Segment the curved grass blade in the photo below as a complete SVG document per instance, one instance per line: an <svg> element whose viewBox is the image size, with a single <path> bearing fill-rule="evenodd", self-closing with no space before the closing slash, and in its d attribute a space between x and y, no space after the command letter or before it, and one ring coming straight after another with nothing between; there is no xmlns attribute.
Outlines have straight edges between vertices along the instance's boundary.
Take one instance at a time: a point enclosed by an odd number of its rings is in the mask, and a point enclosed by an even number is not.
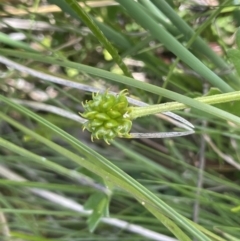
<svg viewBox="0 0 240 241"><path fill-rule="evenodd" d="M104 179L111 180L115 185L132 194L138 200L143 200L149 203L154 206L160 210L162 214L167 216L177 225L181 227L189 233L197 238L201 241L211 241L209 238L188 222L187 223L185 218L164 202L158 198L151 192L116 166L96 152L75 138L43 118L25 108L10 101L5 97L0 95L0 100L6 104L39 122L62 137L66 141L75 147L80 151L82 155L86 156L89 160L85 160L70 152L70 158L78 164L86 168L100 176ZM152 215L156 215L155 211Z"/></svg>
<svg viewBox="0 0 240 241"><path fill-rule="evenodd" d="M146 91L172 99L184 104L187 106L196 108L217 117L230 121L234 122L240 125L240 118L227 112L207 104L203 104L198 101L177 93L162 88L157 86L142 82L136 80L125 76L121 76L107 71L92 67L60 59L58 59L42 55L36 54L26 53L19 51L15 51L3 49L0 49L0 53L6 55L15 56L19 56L22 58L33 59L42 62L46 63L55 64L66 67L75 68L81 71L86 73L120 83L121 83L137 88L142 89Z"/></svg>
<svg viewBox="0 0 240 241"><path fill-rule="evenodd" d="M148 14L141 6L140 4L132 0L118 0L117 2L123 6L132 18L134 18L144 29L149 30L152 35L153 36L162 43L172 52L183 61L212 84L214 86L220 89L224 92L230 92L234 90L219 77L213 72L208 68L197 58L162 27L151 17Z"/></svg>

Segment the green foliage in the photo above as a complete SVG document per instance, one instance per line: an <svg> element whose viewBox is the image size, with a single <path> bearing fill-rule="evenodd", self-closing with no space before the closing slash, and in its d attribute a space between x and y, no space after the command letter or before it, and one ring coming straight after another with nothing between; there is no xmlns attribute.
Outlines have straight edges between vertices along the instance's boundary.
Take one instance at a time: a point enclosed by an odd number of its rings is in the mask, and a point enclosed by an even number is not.
<svg viewBox="0 0 240 241"><path fill-rule="evenodd" d="M101 218L104 217L108 217L109 215L108 204L109 206L109 198L106 194L100 193L95 193L91 195L84 205L84 208L87 210L92 210L92 212L88 219L88 223L90 232L93 232L97 226L100 221Z"/></svg>
<svg viewBox="0 0 240 241"><path fill-rule="evenodd" d="M240 49L229 49L228 52L228 56L231 62L233 63L236 70L239 76L240 76Z"/></svg>
<svg viewBox="0 0 240 241"><path fill-rule="evenodd" d="M194 12L193 1L163 1L153 0L97 1L47 0L54 6L50 6L43 1L34 1L33 9L30 1L2 1L0 9L1 18L0 51L0 136L0 201L1 205L0 220L4 220L5 225L0 224L0 232L4 239L43 240L101 240L106 238L117 240L174 240L226 241L239 239L239 198L240 156L239 107L240 89L239 52L232 40L232 35L239 26L239 8L230 0L220 1L220 6L207 8L205 12ZM196 133L185 137L146 140L120 139L113 140L114 137L130 137L130 128L139 133L168 132L173 124L182 129L182 125L168 118L171 113L158 114L169 110L174 111L194 124ZM131 121L140 116L146 117L135 121L133 128ZM91 139L88 132L81 132L81 126L91 132ZM130 95L126 98L126 91L117 92L128 88ZM107 145L100 138L113 145ZM109 88L117 94L111 94ZM237 31L236 44L239 37Z"/></svg>

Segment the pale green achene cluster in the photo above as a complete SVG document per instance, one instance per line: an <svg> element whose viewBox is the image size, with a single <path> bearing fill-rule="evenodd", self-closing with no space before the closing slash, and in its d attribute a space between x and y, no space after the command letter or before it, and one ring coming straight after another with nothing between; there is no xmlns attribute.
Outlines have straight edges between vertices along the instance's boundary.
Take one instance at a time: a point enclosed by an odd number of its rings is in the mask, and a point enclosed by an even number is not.
<svg viewBox="0 0 240 241"><path fill-rule="evenodd" d="M107 144L116 137L122 137L129 138L130 136L129 132L132 126L132 122L129 117L128 112L129 112L128 101L126 97L127 93L127 90L122 90L119 94L115 96L107 92L94 94L92 96L92 100L86 102L83 106L85 110L81 115L83 117L87 119L88 121L84 123L83 128L91 132L91 139L104 139Z"/></svg>

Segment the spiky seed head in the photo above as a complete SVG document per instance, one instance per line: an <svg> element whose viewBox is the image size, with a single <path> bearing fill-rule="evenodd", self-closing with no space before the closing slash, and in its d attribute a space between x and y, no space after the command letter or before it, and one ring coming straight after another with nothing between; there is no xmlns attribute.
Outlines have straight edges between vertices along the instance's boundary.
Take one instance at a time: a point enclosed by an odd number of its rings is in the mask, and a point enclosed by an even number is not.
<svg viewBox="0 0 240 241"><path fill-rule="evenodd" d="M86 101L83 105L85 111L80 115L88 120L88 121L84 123L83 128L91 132L91 140L98 139L103 139L108 144L116 137L130 137L129 131L130 131L132 126L132 122L130 119L128 114L130 110L128 106L128 101L126 97L128 90L122 90L119 94L115 96L111 94L107 91L103 93L93 93L92 100Z"/></svg>

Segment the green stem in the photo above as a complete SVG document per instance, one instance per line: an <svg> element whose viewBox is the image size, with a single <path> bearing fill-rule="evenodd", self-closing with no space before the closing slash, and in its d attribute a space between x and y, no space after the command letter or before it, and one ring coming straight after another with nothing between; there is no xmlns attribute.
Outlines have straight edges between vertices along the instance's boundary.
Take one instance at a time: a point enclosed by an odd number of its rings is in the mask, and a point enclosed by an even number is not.
<svg viewBox="0 0 240 241"><path fill-rule="evenodd" d="M137 21L144 29L148 30L150 34L154 37L160 42L164 44L167 49L168 49L188 65L195 71L203 77L210 83L224 92L230 92L234 90L224 81L208 68L197 58L188 50L181 44L167 31L162 27L144 10L140 4L132 0L115 0L125 8L129 15Z"/></svg>
<svg viewBox="0 0 240 241"><path fill-rule="evenodd" d="M183 109L188 107L187 105L177 102L168 102L166 103L149 106L141 107L130 107L130 111L129 115L131 119L135 119L139 117L155 114L162 112L177 110ZM236 91L236 92L214 95L194 98L194 100L196 100L202 103L209 104L216 104L240 100L240 91Z"/></svg>
<svg viewBox="0 0 240 241"><path fill-rule="evenodd" d="M186 41L188 41L193 36L196 34L192 28L182 19L168 3L167 1L163 1L151 0L158 9L170 19L172 23L178 30L178 31L184 35ZM205 55L211 61L220 69L223 70L229 69L230 67L222 58L217 55L199 35L195 40L193 44L192 45L193 49L200 53ZM235 74L233 73L229 73L228 77L231 82L239 85L239 80ZM223 10L219 7L210 17L211 18ZM222 3L222 6L225 6L231 2L227 0ZM209 24L210 19L208 19L207 23Z"/></svg>
<svg viewBox="0 0 240 241"><path fill-rule="evenodd" d="M115 62L116 62L126 76L131 77L133 77L132 76L124 62L122 60L116 49L114 47L108 40L104 35L103 33L98 27L92 18L85 12L83 8L81 8L76 0L65 0L65 1L67 4L74 12L83 21L96 37L99 41L110 54Z"/></svg>

